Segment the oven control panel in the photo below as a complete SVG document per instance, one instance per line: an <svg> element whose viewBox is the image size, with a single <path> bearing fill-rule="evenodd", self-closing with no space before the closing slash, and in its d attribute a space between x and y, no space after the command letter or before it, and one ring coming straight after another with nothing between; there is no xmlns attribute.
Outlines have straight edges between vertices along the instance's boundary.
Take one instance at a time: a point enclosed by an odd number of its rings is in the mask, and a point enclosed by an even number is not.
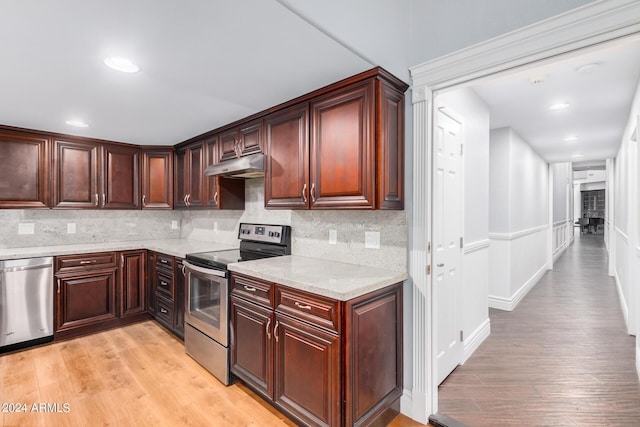
<svg viewBox="0 0 640 427"><path fill-rule="evenodd" d="M265 225L241 223L239 229L239 233L238 238L242 240L249 240L263 242L274 243L279 244L283 242L288 232L288 227L281 225Z"/></svg>

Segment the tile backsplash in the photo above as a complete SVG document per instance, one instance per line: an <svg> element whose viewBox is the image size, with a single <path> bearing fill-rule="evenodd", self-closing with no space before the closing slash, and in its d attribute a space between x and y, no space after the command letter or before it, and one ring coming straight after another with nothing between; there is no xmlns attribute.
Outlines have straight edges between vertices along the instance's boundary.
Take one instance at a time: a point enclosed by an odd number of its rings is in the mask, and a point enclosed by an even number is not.
<svg viewBox="0 0 640 427"><path fill-rule="evenodd" d="M292 254L350 263L399 270L407 270L407 255L408 233L406 211L307 210L264 210L264 178L246 180L246 202L244 211L188 210L178 211L78 210L0 210L0 220L3 225L0 231L0 248L91 243L156 239L184 238L236 245L239 222L272 223L292 226ZM365 232L379 232L380 249L365 248ZM34 224L34 234L18 234L19 224ZM329 244L329 230L336 230L336 245ZM68 233L68 224L75 224L75 234ZM171 222L177 221L178 229L172 229Z"/></svg>

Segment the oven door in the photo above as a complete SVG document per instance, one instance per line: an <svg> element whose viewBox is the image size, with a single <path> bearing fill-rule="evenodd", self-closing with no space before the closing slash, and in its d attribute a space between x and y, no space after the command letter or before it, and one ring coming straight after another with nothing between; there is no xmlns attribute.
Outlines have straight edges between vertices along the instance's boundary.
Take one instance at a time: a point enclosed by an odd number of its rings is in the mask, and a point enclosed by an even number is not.
<svg viewBox="0 0 640 427"><path fill-rule="evenodd" d="M224 346L228 347L228 284L227 273L224 271L199 267L184 261L187 285L187 293L185 301L185 321L192 326Z"/></svg>

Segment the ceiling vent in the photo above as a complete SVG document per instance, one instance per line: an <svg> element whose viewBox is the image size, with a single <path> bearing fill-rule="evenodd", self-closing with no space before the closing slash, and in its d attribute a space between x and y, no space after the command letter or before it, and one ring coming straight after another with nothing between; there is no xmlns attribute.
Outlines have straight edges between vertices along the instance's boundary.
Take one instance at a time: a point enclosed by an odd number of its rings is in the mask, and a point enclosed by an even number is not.
<svg viewBox="0 0 640 427"><path fill-rule="evenodd" d="M543 83L545 80L545 76L543 75L538 75L540 76L535 76L530 78L528 82L532 85L537 85Z"/></svg>

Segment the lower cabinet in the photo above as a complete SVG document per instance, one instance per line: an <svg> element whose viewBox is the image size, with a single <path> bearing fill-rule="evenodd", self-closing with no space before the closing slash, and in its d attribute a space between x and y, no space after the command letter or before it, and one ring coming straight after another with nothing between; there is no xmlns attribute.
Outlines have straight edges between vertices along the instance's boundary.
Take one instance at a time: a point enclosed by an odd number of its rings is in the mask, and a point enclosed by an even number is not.
<svg viewBox="0 0 640 427"><path fill-rule="evenodd" d="M387 424L399 411L399 400L402 393L402 305L401 284L396 284L348 301L339 301L238 274L231 274L231 371L248 386L300 424L317 426L368 425L374 423Z"/></svg>
<svg viewBox="0 0 640 427"><path fill-rule="evenodd" d="M184 275L182 271L183 260L166 254L150 252L149 259L150 265L147 269L148 281L147 295L150 302L148 311L155 319L159 323L181 339L184 339L184 303L185 286Z"/></svg>
<svg viewBox="0 0 640 427"><path fill-rule="evenodd" d="M54 335L56 339L76 336L101 330L148 318L146 302L145 277L146 250L115 253L116 252L62 256L56 257L55 264L56 292L54 316L55 320L55 330Z"/></svg>

